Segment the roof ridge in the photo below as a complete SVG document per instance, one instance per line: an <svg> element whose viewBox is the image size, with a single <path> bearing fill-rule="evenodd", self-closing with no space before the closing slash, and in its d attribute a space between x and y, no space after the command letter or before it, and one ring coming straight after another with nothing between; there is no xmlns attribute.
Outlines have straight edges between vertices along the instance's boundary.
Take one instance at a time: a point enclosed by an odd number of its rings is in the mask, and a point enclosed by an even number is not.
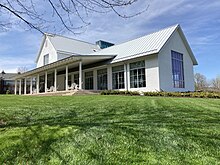
<svg viewBox="0 0 220 165"><path fill-rule="evenodd" d="M77 41L89 44L93 45L97 45L96 44L85 41L78 39L73 38L62 35L58 34L47 33L43 33L47 36L55 37L56 36L68 39Z"/></svg>

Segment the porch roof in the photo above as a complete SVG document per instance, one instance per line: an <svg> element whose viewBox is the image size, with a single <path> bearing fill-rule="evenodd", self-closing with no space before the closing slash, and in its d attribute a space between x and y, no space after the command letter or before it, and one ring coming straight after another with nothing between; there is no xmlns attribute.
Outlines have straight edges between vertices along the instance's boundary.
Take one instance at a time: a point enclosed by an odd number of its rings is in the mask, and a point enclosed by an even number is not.
<svg viewBox="0 0 220 165"><path fill-rule="evenodd" d="M18 75L14 77L14 79L18 79L32 76L40 73L43 72L58 68L60 68L60 67L76 63L82 61L82 64L90 64L103 61L104 60L108 60L112 59L118 55L72 55L72 56L65 58L49 64L43 66L26 72Z"/></svg>

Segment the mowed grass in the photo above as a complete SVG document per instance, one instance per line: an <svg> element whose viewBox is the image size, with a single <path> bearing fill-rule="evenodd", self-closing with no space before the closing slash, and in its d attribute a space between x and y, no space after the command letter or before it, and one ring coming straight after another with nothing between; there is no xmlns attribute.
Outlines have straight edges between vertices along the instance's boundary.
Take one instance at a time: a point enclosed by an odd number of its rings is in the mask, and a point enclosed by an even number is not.
<svg viewBox="0 0 220 165"><path fill-rule="evenodd" d="M220 100L216 99L174 98L152 97L124 96L101 96L96 96L41 97L27 96L0 96L0 164L77 164L94 165L98 164L102 165L109 164L168 164L219 164L220 160Z"/></svg>

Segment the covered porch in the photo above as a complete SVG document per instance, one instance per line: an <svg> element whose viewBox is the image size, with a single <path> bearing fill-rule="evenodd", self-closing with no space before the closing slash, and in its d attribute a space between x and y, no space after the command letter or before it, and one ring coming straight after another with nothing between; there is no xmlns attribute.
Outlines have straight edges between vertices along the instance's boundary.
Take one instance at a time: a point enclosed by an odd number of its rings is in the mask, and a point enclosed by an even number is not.
<svg viewBox="0 0 220 165"><path fill-rule="evenodd" d="M93 86L91 89L96 90L92 82L88 81L85 85L83 71L84 69L88 70L95 67L108 64L115 55L74 55L69 57L47 65L37 68L19 75L15 77L15 94L24 95L30 94L53 93L72 90L90 89L89 86ZM89 72L88 75L89 77Z"/></svg>

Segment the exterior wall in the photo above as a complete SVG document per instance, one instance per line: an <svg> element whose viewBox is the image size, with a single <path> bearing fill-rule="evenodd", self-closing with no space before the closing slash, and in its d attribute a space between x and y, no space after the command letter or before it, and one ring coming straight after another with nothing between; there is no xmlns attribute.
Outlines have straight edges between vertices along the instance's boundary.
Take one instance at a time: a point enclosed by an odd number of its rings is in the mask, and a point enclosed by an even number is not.
<svg viewBox="0 0 220 165"><path fill-rule="evenodd" d="M48 38L46 38L44 43L43 46L43 47L40 54L39 58L37 62L37 68L43 66L44 62L44 55L49 54L49 63L51 63L57 61L57 53L53 46Z"/></svg>
<svg viewBox="0 0 220 165"><path fill-rule="evenodd" d="M169 91L173 92L178 91L193 91L195 90L194 85L194 78L193 67L193 63L189 54L178 32L179 31L176 31L162 50L159 54L158 61L159 61L160 89L165 91ZM184 75L185 84L185 88L175 88L173 87L172 76L172 67L171 50L176 51L183 54Z"/></svg>
<svg viewBox="0 0 220 165"><path fill-rule="evenodd" d="M127 80L128 90L131 91L144 91L142 92L151 91L159 91L160 87L159 86L159 74L158 61L158 57L157 55L154 55L150 56L146 56L142 58L135 59L127 61ZM130 88L130 70L129 63L140 61L143 60L145 61L145 69L146 83L146 87L138 88Z"/></svg>
<svg viewBox="0 0 220 165"><path fill-rule="evenodd" d="M158 61L158 57L157 55L153 55L151 56L147 56L140 58L130 60L122 62L112 64L98 67L92 68L87 69L83 70L83 73L90 71L93 71L93 78L94 84L93 82L94 88L94 90L97 90L97 70L107 68L108 78L108 90L112 89L112 67L122 65L124 65L125 84L125 88L123 89L118 89L120 90L139 91L159 91L160 87L159 86L159 74ZM141 61L144 60L145 62L145 67L146 83L146 87L138 88L130 88L130 71L129 64L134 62ZM84 82L84 76L82 81Z"/></svg>

